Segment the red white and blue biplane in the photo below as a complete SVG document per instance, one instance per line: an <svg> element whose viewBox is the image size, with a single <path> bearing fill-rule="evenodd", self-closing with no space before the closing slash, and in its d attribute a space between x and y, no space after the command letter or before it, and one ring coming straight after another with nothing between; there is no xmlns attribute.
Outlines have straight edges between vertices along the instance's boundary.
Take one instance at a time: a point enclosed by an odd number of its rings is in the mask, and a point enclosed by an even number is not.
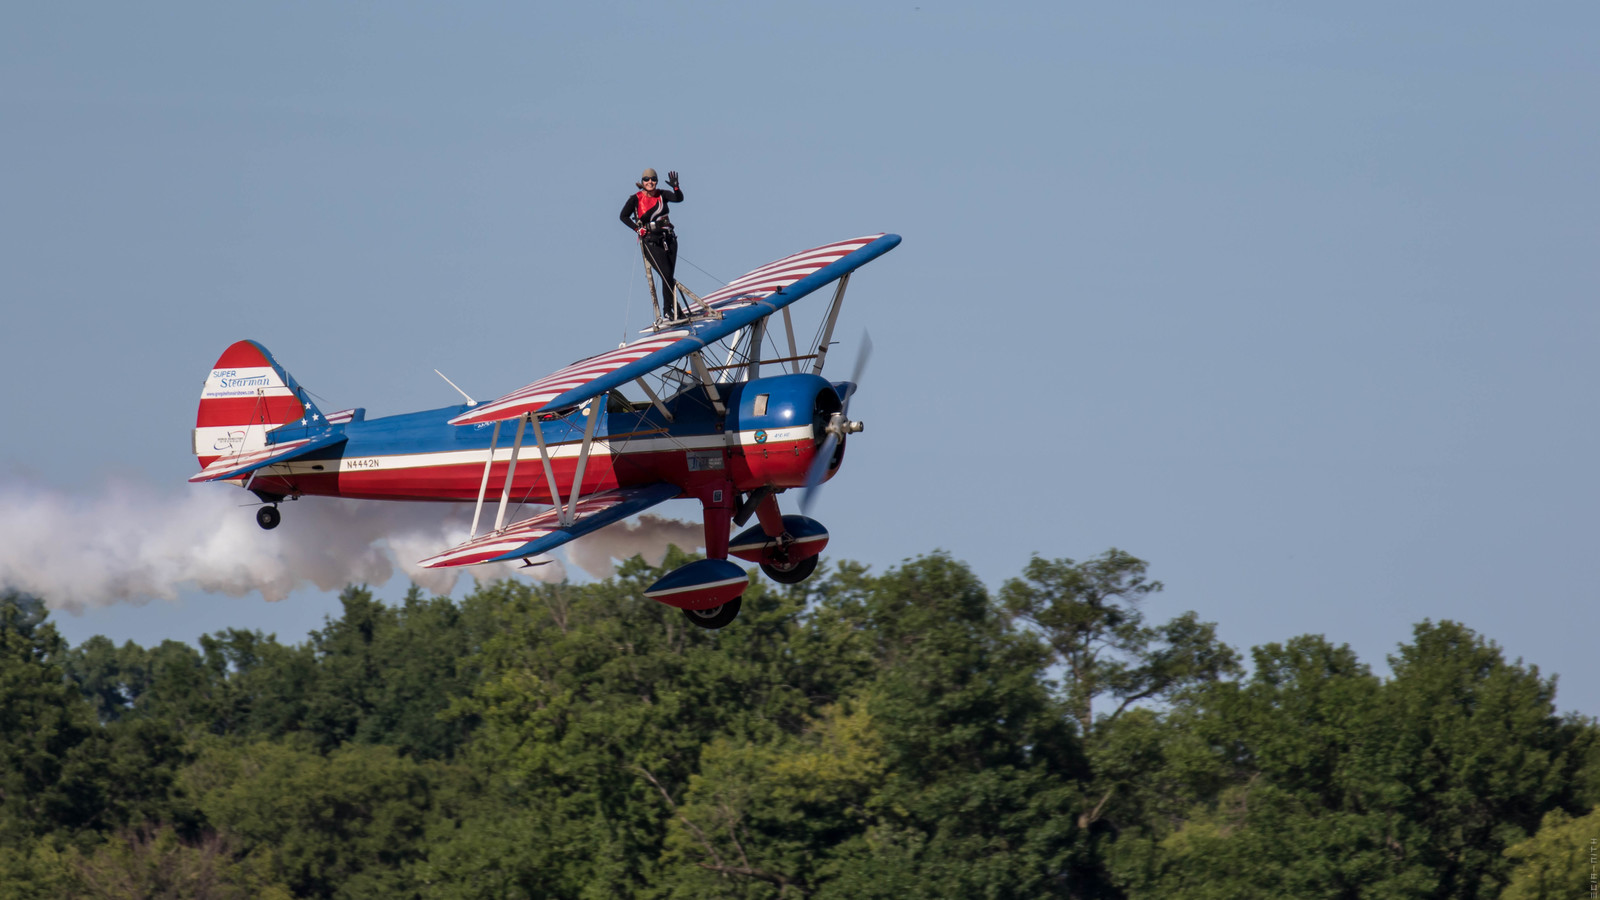
<svg viewBox="0 0 1600 900"><path fill-rule="evenodd" d="M499 399L372 419L359 408L324 415L294 378L259 343L234 343L218 358L203 388L193 439L202 470L191 482L235 482L261 499L257 522L269 530L280 522L279 501L313 495L382 500L474 501L473 523L467 541L421 562L431 568L526 560L673 498L698 499L703 511L706 558L678 568L650 586L645 595L681 610L696 625L718 629L736 618L749 575L728 556L755 562L776 582L797 583L813 573L829 532L811 517L780 513L777 494L803 487L802 512L841 464L846 436L863 428L847 416L868 348L863 344L852 380L832 383L821 375L851 273L900 244L899 235L881 234L816 247L763 266L696 301L696 313L679 322L657 322L642 338L572 364ZM801 353L789 306L834 282L836 286L815 340ZM551 508L507 524L507 510L527 503ZM490 493L499 495L493 525L479 529ZM758 524L731 538L732 525L745 526L753 516ZM763 365L782 373L763 377Z"/></svg>

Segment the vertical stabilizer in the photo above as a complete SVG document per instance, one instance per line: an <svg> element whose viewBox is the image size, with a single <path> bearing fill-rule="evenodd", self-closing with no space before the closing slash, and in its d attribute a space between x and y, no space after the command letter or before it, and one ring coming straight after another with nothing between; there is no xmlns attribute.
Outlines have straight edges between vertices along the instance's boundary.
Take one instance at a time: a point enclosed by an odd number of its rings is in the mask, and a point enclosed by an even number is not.
<svg viewBox="0 0 1600 900"><path fill-rule="evenodd" d="M300 421L309 415L321 416L299 384L276 362L265 348L252 340L240 340L225 350L213 366L203 387L193 437L193 450L203 468L218 458L258 450L266 446L266 433L279 426Z"/></svg>

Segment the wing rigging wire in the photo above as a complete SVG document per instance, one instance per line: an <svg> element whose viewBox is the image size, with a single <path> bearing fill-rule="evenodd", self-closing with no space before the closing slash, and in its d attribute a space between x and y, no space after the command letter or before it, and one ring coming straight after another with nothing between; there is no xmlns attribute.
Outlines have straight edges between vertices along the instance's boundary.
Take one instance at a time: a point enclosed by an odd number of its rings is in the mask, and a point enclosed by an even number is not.
<svg viewBox="0 0 1600 900"><path fill-rule="evenodd" d="M237 458L244 454L244 449L248 444L250 431L259 421L262 427L263 440L265 444L267 434L271 431L266 426L265 395L264 391L258 389L256 400L237 450L231 455ZM252 472L243 484L248 491L250 485L255 481L256 473ZM259 499L261 494L257 494Z"/></svg>
<svg viewBox="0 0 1600 900"><path fill-rule="evenodd" d="M636 279L632 273L631 252L622 268L628 272L628 287L625 297L625 308L621 328L621 334L619 346L627 343L629 332L629 320L631 316L631 305L633 293L637 286Z"/></svg>
<svg viewBox="0 0 1600 900"><path fill-rule="evenodd" d="M718 277L708 272L690 260L680 254L678 259L686 263L722 286L726 287L729 282Z"/></svg>
<svg viewBox="0 0 1600 900"><path fill-rule="evenodd" d="M772 359L782 358L784 354L783 348L778 343L778 338L773 329L769 326L764 332L764 346L770 347ZM792 361L781 364L784 372L792 373L794 367L798 365L798 361Z"/></svg>

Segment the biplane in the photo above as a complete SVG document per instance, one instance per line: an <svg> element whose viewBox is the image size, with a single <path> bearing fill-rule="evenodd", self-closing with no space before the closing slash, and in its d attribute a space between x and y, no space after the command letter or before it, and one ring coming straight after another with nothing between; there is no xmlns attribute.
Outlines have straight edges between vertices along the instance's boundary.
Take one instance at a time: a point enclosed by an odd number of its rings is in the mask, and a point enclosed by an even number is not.
<svg viewBox="0 0 1600 900"><path fill-rule="evenodd" d="M750 561L779 583L798 583L811 575L828 540L827 529L806 515L821 485L839 470L848 436L863 429L848 413L869 348L864 339L851 380L831 382L822 374L851 273L900 244L899 235L880 234L824 245L764 265L695 301L693 314L677 322L656 321L640 339L578 361L491 402L465 404L369 419L359 407L326 414L260 343L239 340L219 356L203 387L193 439L202 470L189 481L235 483L258 497L257 523L268 530L280 524L279 502L304 496L471 502L475 508L467 541L420 562L431 568L525 561L676 497L701 504L706 557L671 571L646 590L646 596L679 609L697 626L719 629L735 619L750 574L728 557ZM835 288L816 335L802 353L790 306L831 284ZM780 511L778 496L791 488L803 489L799 514ZM540 511L507 523L508 511L533 505ZM491 526L485 504L496 497Z"/></svg>

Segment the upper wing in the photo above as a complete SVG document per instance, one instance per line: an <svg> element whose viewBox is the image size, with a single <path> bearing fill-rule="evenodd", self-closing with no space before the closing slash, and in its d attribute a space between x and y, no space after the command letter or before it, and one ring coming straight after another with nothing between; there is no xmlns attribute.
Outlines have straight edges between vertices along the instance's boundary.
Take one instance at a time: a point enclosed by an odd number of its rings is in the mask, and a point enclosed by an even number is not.
<svg viewBox="0 0 1600 900"><path fill-rule="evenodd" d="M494 401L483 404L450 420L452 425L465 425L511 418L546 408L555 398L582 392L581 399L561 404L554 408L564 408L631 380L701 348L705 344L688 329L678 329L652 335L611 351L579 361ZM607 385L587 393L582 393L589 387L603 380ZM629 374L642 367L636 374Z"/></svg>
<svg viewBox="0 0 1600 900"><path fill-rule="evenodd" d="M609 490L578 498L575 522L566 526L559 525L559 507L514 523L499 531L471 540L419 563L424 568L451 567L512 560L548 552L577 537L599 529L678 495L681 489L665 482L643 486Z"/></svg>
<svg viewBox="0 0 1600 900"><path fill-rule="evenodd" d="M190 477L188 481L195 483L228 480L276 463L289 461L314 451L346 440L346 436L339 429L316 436L273 444L255 451L218 458L196 475Z"/></svg>
<svg viewBox="0 0 1600 900"><path fill-rule="evenodd" d="M680 329L654 334L608 352L579 361L499 399L486 403L450 420L451 424L464 425L513 418L525 413L568 408L620 386L701 349L798 300L893 249L902 239L896 234L878 234L830 244L797 253L754 270L704 299L723 316L719 319L702 319Z"/></svg>
<svg viewBox="0 0 1600 900"><path fill-rule="evenodd" d="M762 299L780 291L784 292L785 300L774 305L774 310L782 307L893 249L901 240L898 235L880 234L836 242L796 253L753 270L703 298L714 309L725 310ZM872 245L879 245L878 249L803 290L796 287L797 283Z"/></svg>

